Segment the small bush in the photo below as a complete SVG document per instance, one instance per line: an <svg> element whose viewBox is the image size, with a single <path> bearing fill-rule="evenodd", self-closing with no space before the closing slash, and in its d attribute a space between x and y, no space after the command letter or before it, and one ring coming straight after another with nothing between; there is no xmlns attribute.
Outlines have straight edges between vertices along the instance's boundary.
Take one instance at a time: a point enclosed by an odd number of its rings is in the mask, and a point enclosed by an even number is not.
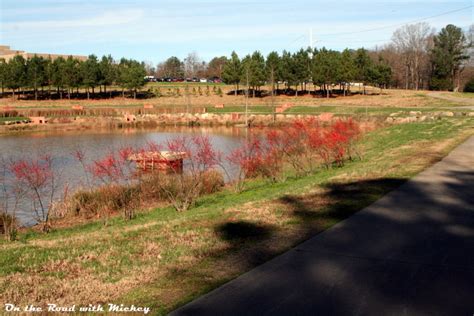
<svg viewBox="0 0 474 316"><path fill-rule="evenodd" d="M138 206L139 196L137 188L117 185L107 185L90 191L79 191L74 194L67 203L68 213L74 216L81 216L86 218L97 217L107 219L112 214L116 212L122 212L125 218L129 219L134 216L134 209Z"/></svg>
<svg viewBox="0 0 474 316"><path fill-rule="evenodd" d="M3 234L7 240L12 241L16 239L17 227L17 221L15 217L5 212L0 211L0 234Z"/></svg>
<svg viewBox="0 0 474 316"><path fill-rule="evenodd" d="M160 88L159 87L155 89L155 96L157 97L161 97L163 96Z"/></svg>
<svg viewBox="0 0 474 316"><path fill-rule="evenodd" d="M216 170L208 170L201 176L202 180L202 183L201 194L211 194L219 191L224 187L225 183L222 173Z"/></svg>
<svg viewBox="0 0 474 316"><path fill-rule="evenodd" d="M463 91L465 92L469 92L474 93L474 77L470 79L466 84Z"/></svg>

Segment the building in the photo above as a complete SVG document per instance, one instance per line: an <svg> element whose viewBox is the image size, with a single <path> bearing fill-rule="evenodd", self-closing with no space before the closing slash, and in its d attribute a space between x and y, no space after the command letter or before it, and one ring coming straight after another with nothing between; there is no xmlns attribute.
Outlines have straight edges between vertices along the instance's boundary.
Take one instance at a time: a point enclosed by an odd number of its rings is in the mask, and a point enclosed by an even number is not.
<svg viewBox="0 0 474 316"><path fill-rule="evenodd" d="M4 45L0 45L0 59L2 58L8 61L17 55L21 55L22 56L26 59L34 57L35 55L39 57L47 58L51 58L53 60L59 57L67 58L71 56L74 58L82 61L87 59L87 56L70 55L51 54L45 53L30 53L25 51L19 50L13 50L9 47L11 46Z"/></svg>

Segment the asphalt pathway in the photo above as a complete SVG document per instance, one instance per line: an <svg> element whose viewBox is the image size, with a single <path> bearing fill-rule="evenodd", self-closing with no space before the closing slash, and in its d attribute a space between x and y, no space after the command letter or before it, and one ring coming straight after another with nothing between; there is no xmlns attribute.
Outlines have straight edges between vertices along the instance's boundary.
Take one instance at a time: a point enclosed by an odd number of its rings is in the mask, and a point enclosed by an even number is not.
<svg viewBox="0 0 474 316"><path fill-rule="evenodd" d="M474 315L474 135L442 160L368 207L300 245L175 311L172 315L464 315L469 316Z"/></svg>

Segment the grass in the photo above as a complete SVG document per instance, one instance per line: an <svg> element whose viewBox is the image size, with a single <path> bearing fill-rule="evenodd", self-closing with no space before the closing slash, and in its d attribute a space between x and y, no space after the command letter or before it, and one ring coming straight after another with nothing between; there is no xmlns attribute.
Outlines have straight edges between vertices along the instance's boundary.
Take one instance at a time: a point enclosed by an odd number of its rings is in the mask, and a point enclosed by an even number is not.
<svg viewBox="0 0 474 316"><path fill-rule="evenodd" d="M0 123L3 122L12 121L16 122L17 121L21 121L26 119L25 117L21 117L17 116L15 117L0 117Z"/></svg>
<svg viewBox="0 0 474 316"><path fill-rule="evenodd" d="M445 119L434 122L395 125L370 132L360 143L364 159L347 163L344 167L320 171L304 178L290 178L286 181L271 185L261 180L251 181L240 195L228 190L201 199L196 207L185 213L177 213L168 207L140 213L132 222L126 222L120 218L112 218L105 227L101 221L69 228L56 230L46 235L31 231L21 233L17 242L11 243L0 241L0 302L43 304L51 302L62 304L83 304L109 302L150 306L153 314L163 314L258 265L311 236L327 228L373 202L417 173L441 158L469 135L473 134L474 118Z"/></svg>
<svg viewBox="0 0 474 316"><path fill-rule="evenodd" d="M444 110L437 107L377 107L350 106L342 105L333 105L311 106L299 106L297 105L285 110L284 114L293 114L316 115L323 113L332 113L338 115L364 115L366 112L370 115L376 115L387 116L393 113L397 113L402 116L407 115L412 111L418 111L423 113L438 112ZM209 113L216 113L220 114L229 113L245 113L245 106L227 106L223 108L207 107L206 110ZM255 114L269 114L273 113L273 108L270 106L248 106L248 113ZM455 112L466 111L463 109L458 109L454 108L448 110Z"/></svg>
<svg viewBox="0 0 474 316"><path fill-rule="evenodd" d="M418 111L423 113L436 112L441 110L439 108L431 107L425 107L421 108L415 107L366 107L357 106L359 107L351 106L326 106L310 107L296 106L286 110L285 113L298 114L314 114L325 113L344 114L348 115L359 114L365 114L366 112L370 115L382 115L386 116L394 113L398 113L401 115L408 115L412 111ZM450 111L461 111L458 109L450 109Z"/></svg>
<svg viewBox="0 0 474 316"><path fill-rule="evenodd" d="M474 93L470 92L455 92L450 94L448 94L456 97L457 97L473 99L474 97Z"/></svg>
<svg viewBox="0 0 474 316"><path fill-rule="evenodd" d="M231 92L234 86L218 84L224 94L221 98L212 91L212 84L209 84L211 91L211 95L193 96L187 98L184 94L184 83L149 83L143 90L160 88L162 94L166 95L168 89L180 88L182 96L165 96L146 99L135 99L117 97L112 99L70 100L45 100L41 101L27 100L18 101L7 98L0 99L0 106L9 106L18 109L69 109L74 105L80 105L93 108L102 107L115 107L119 108L136 107L141 107L145 104L151 104L158 107L186 106L189 102L192 106L213 108L217 104L223 104L228 107L245 105L245 99L244 95L234 96ZM298 106L308 107L323 106L346 107L391 108L443 108L459 105L453 100L442 100L428 96L428 91L384 90L380 96L377 88L372 95L356 95L345 97L326 98L314 97L308 95L296 97L280 95L273 100L277 106L288 103ZM272 101L270 96L262 98L248 98L249 105L271 108ZM189 85L206 86L208 84L190 83Z"/></svg>
<svg viewBox="0 0 474 316"><path fill-rule="evenodd" d="M223 108L208 107L206 108L206 112L211 113L223 114L228 113L245 113L245 106L237 106L233 105L235 106L227 106ZM272 107L268 106L249 106L248 109L248 113L257 114L255 113L262 114L268 114L272 113Z"/></svg>

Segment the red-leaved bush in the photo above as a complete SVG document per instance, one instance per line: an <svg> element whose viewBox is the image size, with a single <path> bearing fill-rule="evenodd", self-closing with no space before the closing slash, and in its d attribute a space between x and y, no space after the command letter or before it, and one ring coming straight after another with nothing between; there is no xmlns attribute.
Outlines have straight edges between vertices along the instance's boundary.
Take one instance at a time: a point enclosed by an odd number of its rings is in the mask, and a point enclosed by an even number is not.
<svg viewBox="0 0 474 316"><path fill-rule="evenodd" d="M128 182L132 179L133 175L132 162L127 158L135 151L130 147L123 147L115 152L111 152L101 159L93 161L92 165L90 166L90 170L94 178L99 179L102 183L107 184L113 183L117 184L121 183Z"/></svg>
<svg viewBox="0 0 474 316"><path fill-rule="evenodd" d="M78 150L71 155L82 165L88 180L87 185L71 195L71 213L88 217L107 217L112 213L121 211L127 219L133 218L137 208L151 201L167 201L178 211L184 211L193 206L199 196L218 191L225 184L221 171L226 172L228 180L234 183L237 190L242 192L246 179L260 177L272 182L282 181L288 175L301 176L313 172L321 167L342 166L344 162L358 155L355 144L361 133L359 125L351 119L343 119L324 125L315 119L296 120L289 126L281 128L251 133L240 146L225 156L214 148L208 136L203 135L174 137L161 144L148 143L142 148L123 147L110 152L100 159L90 160L84 151ZM43 223L43 230L49 230L49 218L48 211L52 205L57 181L52 166L52 160L49 155L36 159L15 161L9 168L15 179L17 187L33 206L38 222ZM180 163L169 168L168 172L156 171L148 172L146 167L138 170L136 163L129 159L137 154L162 151L181 153L184 158L182 169ZM228 170L237 170L237 174Z"/></svg>
<svg viewBox="0 0 474 316"><path fill-rule="evenodd" d="M14 177L16 190L20 191L20 195L24 197L32 206L33 212L35 216L35 220L41 223L43 231L47 232L50 228L49 219L49 210L54 200L57 185L53 168L53 160L48 154L37 159L28 160L24 159L12 162L10 168L10 170Z"/></svg>
<svg viewBox="0 0 474 316"><path fill-rule="evenodd" d="M314 118L300 120L296 120L289 126L281 129L269 131L263 134L253 135L243 142L241 146L233 151L228 157L229 162L238 167L240 172L235 182L238 190L242 190L245 179L260 176L274 182L283 178L284 169L286 165L292 168L296 174L300 176L314 171L320 165L328 167L333 164L339 166L343 165L345 159L352 159L356 152L354 146L355 142L360 134L359 125L351 119L337 121L327 126L323 126Z"/></svg>
<svg viewBox="0 0 474 316"><path fill-rule="evenodd" d="M175 137L167 141L165 149L169 151L185 153L184 171L171 169L171 173L166 174L162 173L155 177L161 192L177 211L184 211L193 206L197 198L208 190L214 186L209 183L210 173L220 163L221 153L215 150L212 145L208 136L203 135L191 136L184 136ZM214 179L220 180L213 174Z"/></svg>

